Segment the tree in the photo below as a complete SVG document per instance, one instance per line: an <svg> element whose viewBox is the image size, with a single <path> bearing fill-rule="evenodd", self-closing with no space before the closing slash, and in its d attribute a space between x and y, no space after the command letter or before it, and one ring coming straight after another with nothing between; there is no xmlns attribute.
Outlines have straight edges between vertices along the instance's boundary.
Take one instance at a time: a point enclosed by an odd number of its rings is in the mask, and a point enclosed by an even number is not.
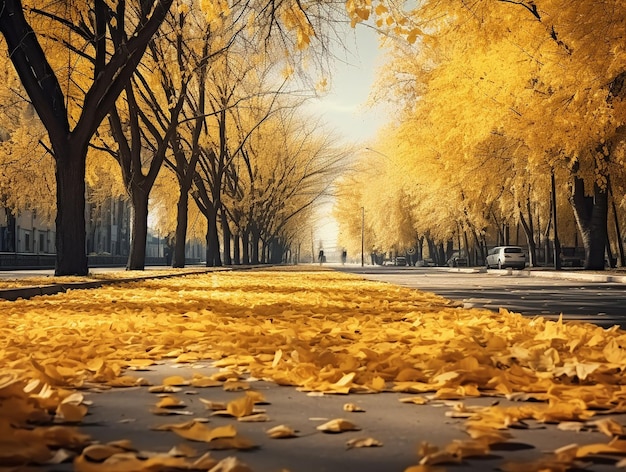
<svg viewBox="0 0 626 472"><path fill-rule="evenodd" d="M398 49L398 57L404 58L394 66L396 90L406 90L407 77L417 79L419 86L411 88L411 97L420 97L418 102L404 101L406 117L414 116L413 123L427 124L431 145L441 153L450 168L464 168L479 156L479 146L493 133L504 135L520 146L505 158L515 162L514 169L529 169L510 182L513 195L522 195L529 174L546 173L547 168L559 174L569 171L572 192L570 198L587 253L585 268L603 269L606 240L606 184L609 175L621 175L624 109L622 84L626 61L620 26L626 17L626 8L618 1L602 1L602 6L551 0L537 5L533 2L481 1L467 4L431 1L422 2L410 13L411 23L399 28L413 46L404 42ZM389 12L392 24L395 12Z"/></svg>
<svg viewBox="0 0 626 472"><path fill-rule="evenodd" d="M9 56L32 103L48 134L50 149L55 161L57 211L56 216L56 275L86 275L88 271L85 243L85 174L88 145L93 135L130 79L140 61L149 41L159 28L173 0L141 1L135 11L122 2L113 10L104 0L96 0L93 7L77 2L64 11L64 5L55 4L46 11L30 10L30 14L53 18L66 25L70 41L58 40L69 47L68 52L79 52L74 60L90 62L92 74L78 109L70 108L50 58L54 54L52 46L40 42L41 34L35 31L26 17L21 0L4 0L0 5L0 30L6 41ZM129 41L111 49L111 33L130 28ZM77 29L89 30L93 39L79 47L70 46L80 35L75 34ZM92 59L81 52L86 48L93 52ZM61 16L65 11L70 15Z"/></svg>

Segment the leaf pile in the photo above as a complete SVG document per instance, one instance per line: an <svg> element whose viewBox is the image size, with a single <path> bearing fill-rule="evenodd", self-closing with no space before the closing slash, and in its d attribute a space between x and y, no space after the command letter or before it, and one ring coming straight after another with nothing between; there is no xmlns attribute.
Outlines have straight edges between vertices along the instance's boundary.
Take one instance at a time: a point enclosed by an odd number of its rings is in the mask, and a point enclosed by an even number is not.
<svg viewBox="0 0 626 472"><path fill-rule="evenodd" d="M130 372L163 361L190 363L205 359L215 359L215 365L307 391L338 394L392 391L426 395L407 400L417 404L485 396L505 397L512 400L539 400L516 407L468 408L457 402L450 415L467 418L467 431L473 442L453 444L442 450L426 444L421 449L420 467L487 453L491 445L509 439L501 431L529 419L549 423L578 424L582 430L596 428L612 438L607 444L571 449L557 457L570 462L595 453L624 453L621 425L594 421L597 414L626 412L626 334L616 327L608 330L590 324L554 322L541 318L527 319L515 313L459 308L453 303L432 294L367 281L330 271L268 271L224 272L136 282L0 304L0 464L50 463L61 448L80 453L90 442L75 429L86 412L85 402L75 395L77 389L147 385L146 381ZM217 434L198 425L183 434L206 439ZM229 405L231 416L250 415L251 403L240 413L238 404ZM216 379L196 378L197 385L215 385ZM225 377L219 381L238 389L236 378ZM160 408L176 407L171 399L162 398Z"/></svg>

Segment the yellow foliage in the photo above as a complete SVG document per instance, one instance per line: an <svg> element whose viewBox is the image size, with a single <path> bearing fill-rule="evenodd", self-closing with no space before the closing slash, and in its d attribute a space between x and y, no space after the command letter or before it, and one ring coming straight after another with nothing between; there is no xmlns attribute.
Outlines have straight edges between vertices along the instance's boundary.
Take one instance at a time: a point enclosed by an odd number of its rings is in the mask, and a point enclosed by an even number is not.
<svg viewBox="0 0 626 472"><path fill-rule="evenodd" d="M128 369L179 358L225 360L228 367L210 377L196 374L190 381L178 375L165 378L161 387L192 384L200 389L217 384L242 383L242 373L311 391L339 393L384 391L429 392L429 399L495 396L543 401L513 406L466 407L458 404L451 413L466 419L471 441L455 441L443 448L425 445L422 449L420 466L432 466L488 453L490 446L511 438L506 428L518 426L528 419L549 423L578 421L609 436L622 434L622 426L616 422L591 420L601 410L624 412L624 374L616 367L625 335L620 329L605 330L590 324L528 319L514 313L465 310L432 294L397 288L330 271L269 270L250 272L223 272L138 282L11 302L1 302L0 334L5 342L0 354L0 447L7 461L47 461L56 447L85 447L90 439L65 426L33 428L29 425L51 421L48 412L56 410L58 419L79 423L86 412L82 395L73 390L95 383L113 386L137 386L146 382L125 373ZM209 449L256 447L231 426L211 428L196 420L159 427L189 440L206 442ZM230 417L245 418L256 413L254 404L266 401L260 393L249 391L224 405L202 402ZM137 464L111 447L85 450L76 460L76 470L90 470L89 456L98 455L112 471L116 467L133 467ZM599 453L623 453L623 443L614 441L604 445L580 447L567 460ZM318 426L319 431L338 433L359 430L359 425L338 417ZM171 394L159 399L157 414L172 414L185 404ZM284 426L267 433L272 437L290 437L296 432ZM367 439L347 447L377 446L378 441ZM595 366L583 371L568 367L579 363ZM347 404L343 411L360 411L356 405ZM427 401L417 398L402 401L420 404Z"/></svg>

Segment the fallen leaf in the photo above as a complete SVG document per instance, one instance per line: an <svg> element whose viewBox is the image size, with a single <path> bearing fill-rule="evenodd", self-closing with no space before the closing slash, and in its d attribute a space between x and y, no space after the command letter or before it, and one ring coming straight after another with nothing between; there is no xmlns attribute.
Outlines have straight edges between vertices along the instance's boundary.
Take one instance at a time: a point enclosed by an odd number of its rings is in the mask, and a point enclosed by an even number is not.
<svg viewBox="0 0 626 472"><path fill-rule="evenodd" d="M340 418L336 418L338 419L333 419L316 427L317 430L327 433L339 433L347 431L357 431L361 429L353 423L347 420Z"/></svg>
<svg viewBox="0 0 626 472"><path fill-rule="evenodd" d="M297 437L297 432L291 428L283 424L284 425L279 425L269 429L266 432L269 437L274 439L291 438Z"/></svg>
<svg viewBox="0 0 626 472"><path fill-rule="evenodd" d="M257 413L259 414L254 414L237 418L238 421L243 422L265 422L270 421L270 419L268 415L264 413Z"/></svg>
<svg viewBox="0 0 626 472"><path fill-rule="evenodd" d="M209 472L253 472L252 469L245 464L234 457L228 457L221 460L219 463L209 470Z"/></svg>
<svg viewBox="0 0 626 472"><path fill-rule="evenodd" d="M230 449L247 450L254 449L258 447L254 442L244 436L236 435L235 437L229 438L219 438L212 441L207 444L207 448L214 450L223 450Z"/></svg>
<svg viewBox="0 0 626 472"><path fill-rule="evenodd" d="M155 406L159 409L183 408L186 406L185 402L174 397L170 396L166 396L160 400Z"/></svg>
<svg viewBox="0 0 626 472"><path fill-rule="evenodd" d="M221 410L226 410L226 402L217 402L200 398L199 400L205 405L207 409L218 411Z"/></svg>
<svg viewBox="0 0 626 472"><path fill-rule="evenodd" d="M346 442L346 447L349 449L353 448L374 447L381 447L383 446L382 442L370 437L365 438L355 438L351 439Z"/></svg>
<svg viewBox="0 0 626 472"><path fill-rule="evenodd" d="M250 384L247 382L233 380L229 380L229 381L224 382L223 387L224 391L234 392L237 391L242 391L247 390L251 388Z"/></svg>
<svg viewBox="0 0 626 472"><path fill-rule="evenodd" d="M161 385L157 386L152 386L147 389L151 393L177 393L183 390L181 389L183 388L170 385Z"/></svg>
<svg viewBox="0 0 626 472"><path fill-rule="evenodd" d="M174 376L166 377L163 381L163 385L166 386L186 386L190 384L190 381L189 381L185 379L181 376L176 375Z"/></svg>
<svg viewBox="0 0 626 472"><path fill-rule="evenodd" d="M231 415L235 417L241 417L250 415L254 410L254 399L247 395L234 400L227 403L226 407L226 411Z"/></svg>
<svg viewBox="0 0 626 472"><path fill-rule="evenodd" d="M343 405L343 410L349 412L365 412L365 410L359 406L353 403L347 403Z"/></svg>

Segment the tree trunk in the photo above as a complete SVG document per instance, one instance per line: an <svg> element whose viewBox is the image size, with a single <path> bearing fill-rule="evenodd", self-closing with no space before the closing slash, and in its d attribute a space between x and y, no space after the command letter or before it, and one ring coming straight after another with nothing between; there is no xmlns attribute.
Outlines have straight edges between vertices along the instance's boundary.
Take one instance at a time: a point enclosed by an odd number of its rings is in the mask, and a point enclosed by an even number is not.
<svg viewBox="0 0 626 472"><path fill-rule="evenodd" d="M56 180L57 184L56 193L57 203L56 226L56 257L55 276L72 275L84 276L88 274L88 262L86 251L85 192L86 153L84 149L68 147L62 150L55 149L55 153L58 157L56 163Z"/></svg>
<svg viewBox="0 0 626 472"><path fill-rule="evenodd" d="M259 256L259 249L260 235L257 231L253 230L251 232L251 252L250 256L252 264L259 264L260 261Z"/></svg>
<svg viewBox="0 0 626 472"><path fill-rule="evenodd" d="M172 267L177 268L184 268L186 263L185 256L185 250L188 221L188 188L185 192L181 185L180 192L177 204L177 216L173 256Z"/></svg>
<svg viewBox="0 0 626 472"><path fill-rule="evenodd" d="M234 236L233 234L233 264L238 265L242 264L241 263L241 238L239 234L235 234Z"/></svg>
<svg viewBox="0 0 626 472"><path fill-rule="evenodd" d="M532 215L530 206L530 202L527 200L528 221L525 217L520 205L519 209L520 221L526 237L529 249L529 267L533 267L537 265L536 254L536 245L534 235L534 230L532 220Z"/></svg>
<svg viewBox="0 0 626 472"><path fill-rule="evenodd" d="M621 267L626 267L626 260L621 232L617 210L614 199L612 201L613 208L614 214L614 223L615 227L617 244L618 248L618 253Z"/></svg>
<svg viewBox="0 0 626 472"><path fill-rule="evenodd" d="M230 229L226 213L223 209L220 213L221 219L223 238L224 265L232 265L231 250L231 239L232 235Z"/></svg>
<svg viewBox="0 0 626 472"><path fill-rule="evenodd" d="M220 255L220 247L217 223L217 208L212 207L207 210L207 235L206 239L207 245L207 256L206 267L217 267L222 266L222 263Z"/></svg>
<svg viewBox="0 0 626 472"><path fill-rule="evenodd" d="M139 188L134 188L131 195L132 207L132 216L131 237L130 252L126 269L129 270L144 270L145 266L146 247L147 239L148 215L148 193Z"/></svg>
<svg viewBox="0 0 626 472"><path fill-rule="evenodd" d="M574 182L570 199L585 249L585 256L584 269L591 270L605 270L605 264L604 257L607 238L608 198L607 191L601 189L594 183L594 192L593 196L586 196L584 190L584 183L582 179L574 176Z"/></svg>
<svg viewBox="0 0 626 472"><path fill-rule="evenodd" d="M553 254L554 258L554 266L555 270L561 270L561 252L560 241L558 232L557 219L556 190L555 175L553 170L551 173L551 205L552 209L553 235L554 250Z"/></svg>
<svg viewBox="0 0 626 472"><path fill-rule="evenodd" d="M618 255L621 267L626 266L626 260L624 252L624 247L621 232L618 214L614 196L610 186L609 188L610 190L611 204L613 212L614 227L615 227L617 245L618 249Z"/></svg>
<svg viewBox="0 0 626 472"><path fill-rule="evenodd" d="M242 245L242 264L246 265L250 265L250 230L245 230L242 235L241 239Z"/></svg>

